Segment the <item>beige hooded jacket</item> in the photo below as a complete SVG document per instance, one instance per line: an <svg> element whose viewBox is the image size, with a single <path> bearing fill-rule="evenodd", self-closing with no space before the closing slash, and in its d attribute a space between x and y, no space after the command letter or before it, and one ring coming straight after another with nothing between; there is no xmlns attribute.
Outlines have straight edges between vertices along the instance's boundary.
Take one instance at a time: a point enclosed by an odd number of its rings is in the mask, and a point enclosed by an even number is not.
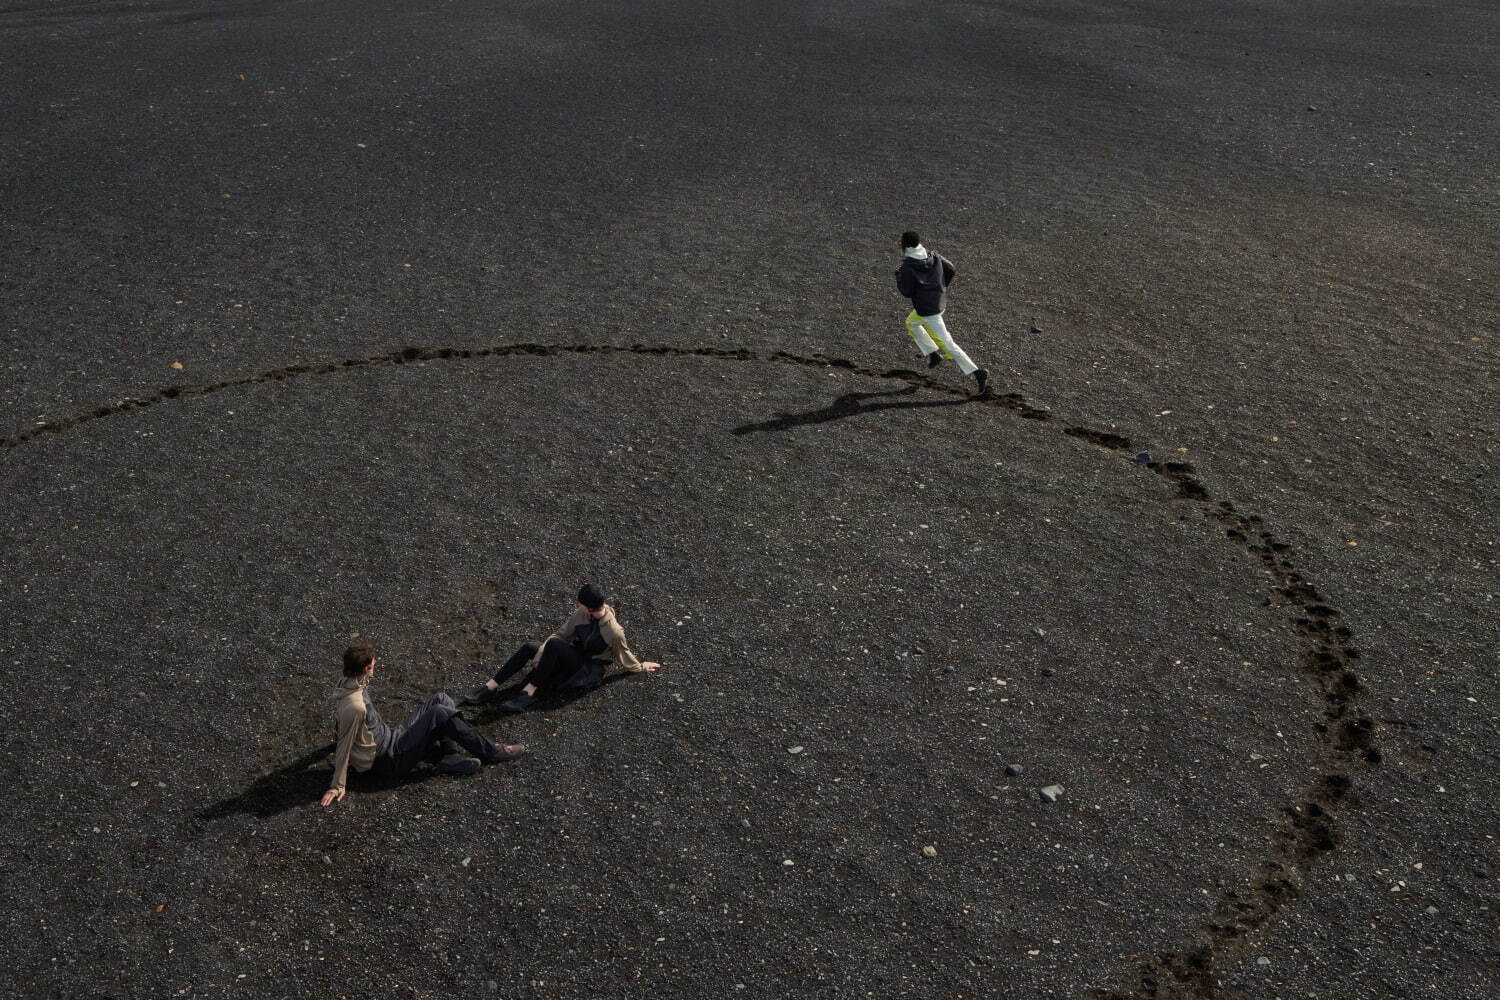
<svg viewBox="0 0 1500 1000"><path fill-rule="evenodd" d="M607 653L599 658L609 660L628 671L637 672L642 670L641 662L629 647L622 629L617 621L612 607L606 603L603 615L597 622L602 636L608 645ZM590 621L590 613L580 609L574 612L555 633L548 637L570 641L579 627ZM541 649L530 663L530 668L535 668L540 663ZM544 639L542 647L547 643Z"/></svg>
<svg viewBox="0 0 1500 1000"><path fill-rule="evenodd" d="M335 726L334 768L329 791L340 791L345 788L349 767L358 773L370 770L376 755L377 745L372 732L366 724L366 706L363 692L368 682L367 677L353 678L345 677L333 691L332 701Z"/></svg>

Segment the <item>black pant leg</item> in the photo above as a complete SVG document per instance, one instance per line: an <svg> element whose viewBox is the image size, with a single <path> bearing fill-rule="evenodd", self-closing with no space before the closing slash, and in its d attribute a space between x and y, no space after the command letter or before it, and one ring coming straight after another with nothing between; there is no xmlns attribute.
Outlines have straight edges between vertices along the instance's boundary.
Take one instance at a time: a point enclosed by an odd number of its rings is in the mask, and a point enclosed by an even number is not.
<svg viewBox="0 0 1500 1000"><path fill-rule="evenodd" d="M493 762L499 755L499 748L479 732L459 714L455 713L448 718L441 732L445 742L455 742L474 757L485 762Z"/></svg>
<svg viewBox="0 0 1500 1000"><path fill-rule="evenodd" d="M542 651L541 659L536 669L531 672L524 683L535 685L538 691L548 690L559 687L577 672L585 663L584 658L568 643L560 639L554 638L548 640Z"/></svg>
<svg viewBox="0 0 1500 1000"><path fill-rule="evenodd" d="M454 703L446 693L440 691L431 695L423 705L395 729L388 751L376 758L375 770L388 774L404 774L414 769L426 760L434 745L446 737L449 720L458 712Z"/></svg>
<svg viewBox="0 0 1500 1000"><path fill-rule="evenodd" d="M450 736L444 735L430 745L425 759L428 764L436 764L444 757L464 754L464 748Z"/></svg>
<svg viewBox="0 0 1500 1000"><path fill-rule="evenodd" d="M522 670L536 654L540 645L532 640L521 645L517 650L496 673L493 679L497 685L503 686L507 680Z"/></svg>

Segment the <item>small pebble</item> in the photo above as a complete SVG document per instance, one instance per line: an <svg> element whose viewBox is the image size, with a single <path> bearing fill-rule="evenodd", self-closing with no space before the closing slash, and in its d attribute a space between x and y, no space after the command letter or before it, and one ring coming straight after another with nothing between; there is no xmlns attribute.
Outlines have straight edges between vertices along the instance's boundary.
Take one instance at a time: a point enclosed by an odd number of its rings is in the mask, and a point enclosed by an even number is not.
<svg viewBox="0 0 1500 1000"><path fill-rule="evenodd" d="M1136 464L1148 464L1151 460L1151 456L1149 450L1142 450L1132 457L1130 461Z"/></svg>
<svg viewBox="0 0 1500 1000"><path fill-rule="evenodd" d="M942 672L944 674L950 674L954 673L955 668L950 665L943 667Z"/></svg>
<svg viewBox="0 0 1500 1000"><path fill-rule="evenodd" d="M461 866L467 867L470 865L472 858L470 857L465 857L461 862Z"/></svg>
<svg viewBox="0 0 1500 1000"><path fill-rule="evenodd" d="M936 857L938 852L935 846L931 845L926 845L922 847L922 854L928 858Z"/></svg>
<svg viewBox="0 0 1500 1000"><path fill-rule="evenodd" d="M1037 637L1044 638L1047 634L1045 630L1039 627L1035 627L1032 631Z"/></svg>
<svg viewBox="0 0 1500 1000"><path fill-rule="evenodd" d="M1042 787L1039 794L1043 800L1050 803L1055 802L1061 797L1065 790L1063 786L1056 784Z"/></svg>
<svg viewBox="0 0 1500 1000"><path fill-rule="evenodd" d="M794 755L802 753L805 748L799 745L788 748L787 752Z"/></svg>
<svg viewBox="0 0 1500 1000"><path fill-rule="evenodd" d="M783 866L792 866L795 864L793 860L789 859L785 859L783 862Z"/></svg>
<svg viewBox="0 0 1500 1000"><path fill-rule="evenodd" d="M1010 764L1005 767L1005 774L1012 777L1019 776L1023 773L1023 767L1019 764Z"/></svg>
<svg viewBox="0 0 1500 1000"><path fill-rule="evenodd" d="M1435 915L1439 913L1439 909L1434 905L1429 905L1424 911L1429 915Z"/></svg>
<svg viewBox="0 0 1500 1000"><path fill-rule="evenodd" d="M1271 960L1267 957L1261 956L1256 959L1257 965L1266 966L1271 965Z"/></svg>

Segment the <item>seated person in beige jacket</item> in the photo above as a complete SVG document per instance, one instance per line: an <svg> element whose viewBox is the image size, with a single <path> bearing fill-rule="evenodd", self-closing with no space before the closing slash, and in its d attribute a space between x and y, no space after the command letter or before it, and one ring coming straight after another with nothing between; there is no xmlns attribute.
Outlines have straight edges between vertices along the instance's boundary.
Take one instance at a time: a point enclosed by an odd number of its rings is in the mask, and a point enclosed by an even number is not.
<svg viewBox="0 0 1500 1000"><path fill-rule="evenodd" d="M421 707L396 727L388 726L380 716L367 690L375 671L376 659L373 645L363 642L350 646L343 654L343 678L333 693L335 732L334 770L329 787L320 800L324 808L345 798L348 771L395 775L407 773L425 761L432 761L441 773L471 774L483 764L494 764L515 759L526 749L519 745L496 746L463 719L451 698L444 692L433 693Z"/></svg>
<svg viewBox="0 0 1500 1000"><path fill-rule="evenodd" d="M502 685L525 666L529 670L520 692L500 705L504 711L521 712L531 705L540 690L555 689L585 690L601 683L606 668L612 663L633 672L653 672L661 668L659 663L639 660L630 649L612 608L606 603L603 589L596 584L588 583L581 588L577 596L578 608L557 631L542 643L528 642L522 645L485 685L462 700L462 705L478 705L493 699Z"/></svg>

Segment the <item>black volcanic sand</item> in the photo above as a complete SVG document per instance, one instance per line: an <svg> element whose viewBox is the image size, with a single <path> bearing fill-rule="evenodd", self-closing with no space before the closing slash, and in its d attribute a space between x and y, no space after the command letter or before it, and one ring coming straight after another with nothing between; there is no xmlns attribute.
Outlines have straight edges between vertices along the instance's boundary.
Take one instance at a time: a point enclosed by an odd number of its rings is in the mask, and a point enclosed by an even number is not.
<svg viewBox="0 0 1500 1000"><path fill-rule="evenodd" d="M0 994L21 996L812 997L1492 997L1500 993L1496 493L1496 61L1496 10L1352 4L687 4L53 3L0 1L0 371L0 480L3 486L0 892L6 940ZM326 812L327 690L350 635L380 645L379 706L396 718L432 689L467 690L480 661L556 627L580 579L606 580L639 652L668 666L520 718L474 713L488 734L531 744L533 756L467 780L364 781ZM914 224L961 268L948 322L1001 394L973 403L951 367L917 376L890 281L895 233Z"/></svg>
<svg viewBox="0 0 1500 1000"><path fill-rule="evenodd" d="M786 430L749 430L782 413L818 413L852 381L845 373L725 360L564 358L414 366L307 378L151 409L13 456L11 473L37 482L56 466L97 469L88 484L14 508L9 543L25 567L17 610L46 641L6 707L13 716L56 699L89 701L79 659L117 658L110 713L49 713L48 740L23 751L31 768L85 756L96 794L54 806L54 782L22 782L21 808L53 819L24 855L36 876L59 886L46 926L92 909L74 948L119 971L104 980L126 995L159 984L197 985L228 973L325 992L359 969L380 969L380 985L456 991L493 978L505 993L543 979L568 996L603 995L621 978L645 992L778 992L789 979L834 991L972 992L998 980L1052 994L1111 980L1125 955L1186 934L1184 917L1260 861L1271 815L1308 783L1308 731L1320 708L1298 676L1284 608L1266 606L1263 575L1206 531L1192 501L1172 500L1159 477L1056 430L971 401L853 380L877 410ZM617 600L643 651L670 669L516 721L478 714L487 729L534 747L536 758L478 779L361 791L333 813L308 807L326 773L254 783L327 743L328 664L356 629L387 651L379 690L388 708L477 683L472 657L549 631L580 577L630 581ZM1064 801L1043 809L1036 786L1064 783ZM589 383L601 373L618 387L602 406ZM61 981L101 985L92 962ZM952 961L931 962L933 937L947 941ZM422 943L392 959L392 940ZM597 470L577 488L580 460ZM331 398L344 418L323 424Z"/></svg>

